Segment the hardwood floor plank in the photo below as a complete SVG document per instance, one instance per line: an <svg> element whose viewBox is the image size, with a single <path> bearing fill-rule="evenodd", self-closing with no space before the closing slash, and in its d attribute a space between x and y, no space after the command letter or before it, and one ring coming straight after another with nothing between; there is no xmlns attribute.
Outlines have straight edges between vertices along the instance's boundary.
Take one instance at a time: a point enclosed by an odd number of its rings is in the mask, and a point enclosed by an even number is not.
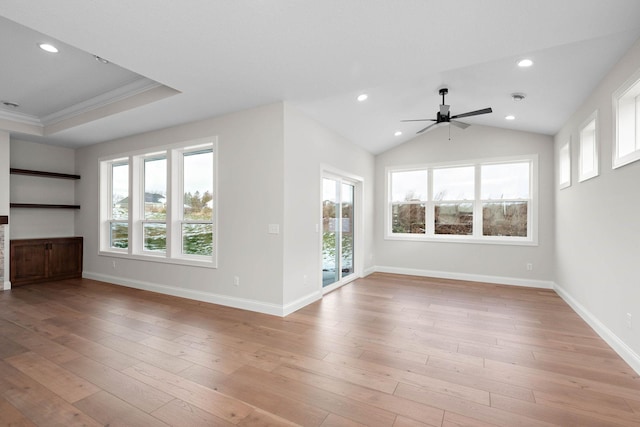
<svg viewBox="0 0 640 427"><path fill-rule="evenodd" d="M141 361L147 362L167 371L175 373L179 372L191 366L192 363L169 354L139 343L130 341L120 337L112 336L98 341L98 343L105 346Z"/></svg>
<svg viewBox="0 0 640 427"><path fill-rule="evenodd" d="M0 334L23 347L48 359L56 363L64 363L76 359L82 355L66 347L60 345L54 341L46 337L40 335L36 332L29 330L0 319Z"/></svg>
<svg viewBox="0 0 640 427"><path fill-rule="evenodd" d="M45 426L49 425L72 426L100 426L100 424L82 412L42 385L3 361L0 361L1 394L4 399L36 425Z"/></svg>
<svg viewBox="0 0 640 427"><path fill-rule="evenodd" d="M438 393L416 386L400 383L395 393L396 396L404 398L425 404L429 404L447 411L455 412L477 420L493 423L499 426L508 427L517 426L549 426L553 424L540 421L524 416L511 413L492 407L479 404Z"/></svg>
<svg viewBox="0 0 640 427"><path fill-rule="evenodd" d="M170 341L157 337L151 337L140 342L141 344L192 363L196 364L228 374L243 366L243 362L229 357L225 357L223 352L219 355L209 353L189 347L183 345L174 341Z"/></svg>
<svg viewBox="0 0 640 427"><path fill-rule="evenodd" d="M66 369L91 382L105 391L145 412L151 412L157 409L172 400L174 397L120 372L99 363L86 357L82 357L72 362L63 365Z"/></svg>
<svg viewBox="0 0 640 427"><path fill-rule="evenodd" d="M235 424L249 415L252 411L252 407L243 402L220 393L159 368L145 363L141 363L132 367L127 368L122 372L129 376L174 397L196 406L218 417Z"/></svg>
<svg viewBox="0 0 640 427"><path fill-rule="evenodd" d="M637 425L637 423L631 424L624 420L616 420L615 422L607 421L605 417L600 417L580 411L574 411L559 407L546 407L539 402L533 403L520 401L502 396L492 396L492 406L514 414L517 414L561 426L601 427L612 426Z"/></svg>
<svg viewBox="0 0 640 427"><path fill-rule="evenodd" d="M443 420L442 427L495 427L496 424L489 423L478 420L454 413L455 412L446 411Z"/></svg>
<svg viewBox="0 0 640 427"><path fill-rule="evenodd" d="M443 411L427 404L413 402L397 398L394 394L388 394L353 384L346 383L340 380L323 376L295 367L281 366L274 373L307 385L318 388L347 399L356 401L370 407L385 411L383 415L387 412L398 414L417 420L423 421L433 426L439 426L442 419ZM365 418L357 418L358 414L352 414L347 411L342 413L330 407L325 407L326 410L366 424L372 420Z"/></svg>
<svg viewBox="0 0 640 427"><path fill-rule="evenodd" d="M262 373L258 370L253 370L253 379L245 375L230 375L218 385L217 390L227 395L250 404L265 411L276 414L290 422L309 427L321 425L328 415L327 411L295 398L279 393L279 385L272 385L268 379L274 379L267 373ZM263 377L266 381L261 381Z"/></svg>
<svg viewBox="0 0 640 427"><path fill-rule="evenodd" d="M170 424L163 422L159 419L144 412L107 392L101 391L85 398L75 403L74 406L100 423L104 426L115 427L166 427Z"/></svg>
<svg viewBox="0 0 640 427"><path fill-rule="evenodd" d="M5 399L0 396L0 427L35 427L36 425L30 420L21 413L18 409Z"/></svg>
<svg viewBox="0 0 640 427"><path fill-rule="evenodd" d="M66 370L42 357L32 352L28 352L5 359L5 361L20 371L47 388L68 402L73 403L91 395L99 391L98 387Z"/></svg>
<svg viewBox="0 0 640 427"><path fill-rule="evenodd" d="M68 334L54 340L54 341L83 355L91 359L116 370L121 370L140 362L138 359L126 355L120 352L74 334Z"/></svg>
<svg viewBox="0 0 640 427"><path fill-rule="evenodd" d="M184 401L175 399L151 413L152 415L167 424L173 426L204 427L216 426L223 427L229 427L237 425L229 422Z"/></svg>

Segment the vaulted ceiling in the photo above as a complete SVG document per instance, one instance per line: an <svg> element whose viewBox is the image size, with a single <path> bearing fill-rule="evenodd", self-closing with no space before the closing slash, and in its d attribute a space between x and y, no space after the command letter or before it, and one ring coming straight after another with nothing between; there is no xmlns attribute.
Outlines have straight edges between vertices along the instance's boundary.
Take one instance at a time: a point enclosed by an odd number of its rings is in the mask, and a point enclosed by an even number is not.
<svg viewBox="0 0 640 427"><path fill-rule="evenodd" d="M427 0L294 0L174 1L140 0L128 2L72 0L25 1L0 0L0 101L19 106L0 104L0 129L9 130L19 138L71 147L78 147L284 100L374 154L413 138L425 122L400 122L404 119L434 118L441 100L437 89L448 86L452 115L491 106L494 113L465 119L466 122L553 135L640 35L640 2L634 0L587 1L583 0L453 0L446 2ZM41 51L37 45L45 41L59 46L57 55ZM522 69L515 64L524 57L534 60L534 66ZM514 102L511 96L514 92L526 94L524 101ZM362 93L369 94L365 102L355 100Z"/></svg>

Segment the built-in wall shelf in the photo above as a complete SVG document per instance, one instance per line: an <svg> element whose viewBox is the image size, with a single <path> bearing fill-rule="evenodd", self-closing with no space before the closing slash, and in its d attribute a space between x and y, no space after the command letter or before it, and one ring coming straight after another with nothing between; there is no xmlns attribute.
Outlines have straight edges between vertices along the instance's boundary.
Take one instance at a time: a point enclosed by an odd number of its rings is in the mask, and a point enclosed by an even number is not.
<svg viewBox="0 0 640 427"><path fill-rule="evenodd" d="M10 208L16 208L43 209L41 208L50 209L80 209L80 205L53 204L46 204L24 203L10 203Z"/></svg>
<svg viewBox="0 0 640 427"><path fill-rule="evenodd" d="M62 173L42 171L14 168L10 168L10 174L19 175L25 175L46 178L76 180L80 179L80 175ZM10 208L27 209L80 209L80 205L60 204L25 203L10 203Z"/></svg>
<svg viewBox="0 0 640 427"><path fill-rule="evenodd" d="M80 175L70 174L51 172L31 170L14 168L10 168L10 173L12 174L25 175L45 177L52 178L67 179L71 179L76 180L81 178Z"/></svg>

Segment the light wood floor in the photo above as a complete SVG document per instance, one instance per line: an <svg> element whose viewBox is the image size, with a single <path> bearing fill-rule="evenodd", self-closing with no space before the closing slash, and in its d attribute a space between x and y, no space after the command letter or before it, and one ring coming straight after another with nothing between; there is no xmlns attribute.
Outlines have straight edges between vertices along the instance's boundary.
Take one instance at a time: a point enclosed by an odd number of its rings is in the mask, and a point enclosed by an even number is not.
<svg viewBox="0 0 640 427"><path fill-rule="evenodd" d="M327 295L324 299L284 319L100 283L86 279L27 286L0 293L0 425L72 426L77 425L140 426L287 425L320 426L549 426L640 426L640 378L552 291L382 274L375 274Z"/></svg>

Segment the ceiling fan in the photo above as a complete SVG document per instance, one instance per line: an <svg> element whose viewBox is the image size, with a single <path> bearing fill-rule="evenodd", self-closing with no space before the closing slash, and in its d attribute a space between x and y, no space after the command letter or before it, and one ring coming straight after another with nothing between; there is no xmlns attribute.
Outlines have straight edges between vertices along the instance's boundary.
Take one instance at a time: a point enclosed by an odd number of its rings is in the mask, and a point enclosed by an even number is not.
<svg viewBox="0 0 640 427"><path fill-rule="evenodd" d="M450 106L445 104L445 95L449 93L447 88L440 88L439 93L442 97L442 103L438 112L437 111L436 119L418 119L402 120L402 122L423 121L433 121L434 123L418 131L417 135L444 123L448 123L462 129L465 129L471 125L454 119L490 113L492 113L492 109L488 108L450 116Z"/></svg>

